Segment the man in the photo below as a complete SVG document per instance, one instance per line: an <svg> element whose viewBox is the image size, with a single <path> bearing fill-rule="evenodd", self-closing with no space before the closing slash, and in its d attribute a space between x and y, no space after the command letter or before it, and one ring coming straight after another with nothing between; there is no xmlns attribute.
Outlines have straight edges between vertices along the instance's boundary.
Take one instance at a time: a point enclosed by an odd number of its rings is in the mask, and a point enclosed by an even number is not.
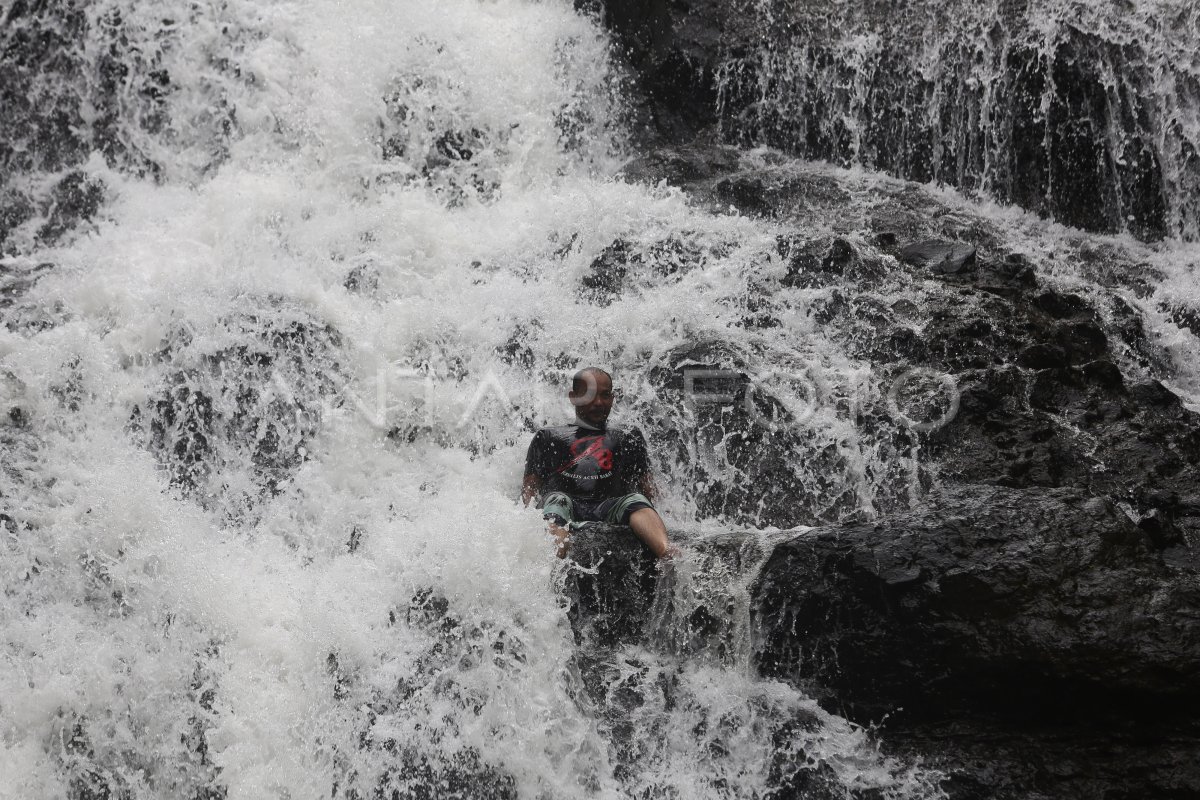
<svg viewBox="0 0 1200 800"><path fill-rule="evenodd" d="M557 556L565 557L571 523L595 521L629 525L637 537L660 559L672 553L662 519L650 502L658 494L651 475L645 439L640 430L607 425L613 401L612 378L607 372L594 366L575 373L568 397L577 415L572 424L538 430L529 446L521 495L525 505L537 497L558 545Z"/></svg>

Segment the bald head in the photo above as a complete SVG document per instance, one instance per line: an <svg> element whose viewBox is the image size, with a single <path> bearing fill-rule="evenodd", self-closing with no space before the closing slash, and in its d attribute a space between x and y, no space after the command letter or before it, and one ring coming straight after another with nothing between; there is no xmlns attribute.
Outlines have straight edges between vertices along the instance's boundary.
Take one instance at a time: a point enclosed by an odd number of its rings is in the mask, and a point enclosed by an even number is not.
<svg viewBox="0 0 1200 800"><path fill-rule="evenodd" d="M585 367L577 372L572 379L572 387L568 396L576 411L577 417L584 422L599 427L604 427L610 414L613 399L612 380L610 373L597 367Z"/></svg>
<svg viewBox="0 0 1200 800"><path fill-rule="evenodd" d="M610 388L612 384L612 377L608 372L598 367L590 366L577 371L572 378L572 392L578 394L585 392L590 387L594 389L600 376L607 378Z"/></svg>

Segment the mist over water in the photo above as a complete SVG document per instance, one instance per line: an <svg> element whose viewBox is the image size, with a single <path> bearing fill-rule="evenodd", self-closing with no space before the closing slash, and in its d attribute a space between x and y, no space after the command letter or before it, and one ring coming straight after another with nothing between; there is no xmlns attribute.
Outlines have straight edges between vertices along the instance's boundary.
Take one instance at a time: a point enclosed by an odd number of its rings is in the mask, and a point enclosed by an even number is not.
<svg viewBox="0 0 1200 800"><path fill-rule="evenodd" d="M9 184L34 199L5 242L6 300L0 350L4 597L0 604L0 795L15 797L371 797L600 797L763 798L817 774L830 796L939 797L935 774L883 757L863 730L825 711L798 689L753 675L746 590L778 531L764 530L740 565L717 564L702 544L722 526L779 527L867 516L914 499L933 477L896 419L861 429L847 407L883 407L888 385L806 313L821 290L792 292L775 328L740 327L749 285L779 272L776 224L697 208L675 189L628 184L613 176L628 156L621 76L602 31L564 2L227 2L212 6L99 2L81 9L91 33L62 55L72 66L45 78L44 102L73 109L101 147L76 170L104 199L77 229L56 230L51 189L70 169L30 157ZM590 362L612 368L621 392L616 418L648 429L670 527L690 528L697 546L659 580L675 601L653 647L577 648L560 590L565 578L538 514L515 501L531 430L567 418L565 375ZM699 344L714 345L705 363L752 364L777 402L805 423L780 457L788 478L814 487L782 520L773 502L747 506L730 437L701 412L665 400L654 370L671 370ZM1200 396L1196 340L1169 311L1196 302L1193 245L1103 241L1139 253L1162 277L1140 305L1157 316L1180 390ZM1080 247L1073 232L1014 212L949 200L997 216L1041 264ZM697 646L681 633L690 600L728 594L717 639ZM616 292L588 285L592 262L619 242L643 256ZM88 84L113 57L125 68L109 86ZM867 191L879 176L838 172ZM1058 278L1083 284L1091 278L1068 264ZM810 231L816 237L842 231L833 218ZM902 297L904 286L884 284L880 296Z"/></svg>

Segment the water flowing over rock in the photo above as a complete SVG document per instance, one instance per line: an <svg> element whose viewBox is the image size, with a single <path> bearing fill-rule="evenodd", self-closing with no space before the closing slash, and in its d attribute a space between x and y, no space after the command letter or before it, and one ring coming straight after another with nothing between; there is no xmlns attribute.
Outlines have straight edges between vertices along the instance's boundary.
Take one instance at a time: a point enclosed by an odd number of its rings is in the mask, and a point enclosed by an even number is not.
<svg viewBox="0 0 1200 800"><path fill-rule="evenodd" d="M1085 295L1071 292L1008 245L989 221L952 211L911 186L832 182L824 168L735 154L723 147L655 151L625 169L632 178L681 186L697 201L718 209L728 202L794 230L781 238L782 284L820 292L810 311L851 351L877 362L907 365L888 393L890 418L908 419L908 444L932 458L940 488L908 512L886 514L877 521L818 527L776 546L754 585L758 663L765 673L799 683L859 722L887 718L885 740L934 750L955 797L1024 797L1034 784L1005 770L1032 768L1056 774L1038 784L1049 796L1084 797L1099 791L1140 790L1126 775L1135 769L1157 797L1195 790L1199 776L1159 758L1140 740L1168 729L1185 754L1195 747L1189 720L1198 655L1189 649L1197 599L1195 547L1200 540L1200 517L1192 498L1200 473L1200 417L1152 375L1169 373L1168 356L1147 333L1137 299L1140 267L1107 252L1111 289L1089 286ZM802 231L838 213L846 231L872 231L869 237L806 241ZM595 610L603 625L639 616L619 602ZM953 251L970 257L972 269L930 269ZM1113 714L1126 718L1127 738L1107 740ZM721 615L708 608L689 617L697 627ZM1109 763L1091 763L1099 746L1111 747ZM750 484L769 492L778 470ZM770 309L782 296L764 291L760 302ZM986 741L1003 742L1000 752L986 756ZM956 747L937 744L939 736L955 736ZM871 203L863 210L856 198L869 192ZM612 597L638 596L627 586ZM890 302L877 300L881 283ZM1092 765L1072 772L1067 763Z"/></svg>
<svg viewBox="0 0 1200 800"><path fill-rule="evenodd" d="M1090 4L1071 2L591 2L507 0L224 0L220 3L14 0L0 14L0 794L6 797L428 799L944 800L1195 796L1195 566L1200 530L1200 295L1197 291L1196 10L1178 0ZM616 420L645 432L677 558L655 563L625 528L582 528L559 561L539 510L516 501L531 432L570 419L569 376L592 363L614 375Z"/></svg>
<svg viewBox="0 0 1200 800"><path fill-rule="evenodd" d="M130 426L165 465L173 485L207 505L211 504L234 516L249 512L263 495L277 495L307 457L307 451L339 389L341 371L336 357L341 336L301 312L269 299L249 314L237 315L218 324L232 341L206 352L186 326L169 336L158 356L168 366L160 395L132 412Z"/></svg>
<svg viewBox="0 0 1200 800"><path fill-rule="evenodd" d="M1146 239L1199 236L1196 194L1200 184L1200 130L1196 123L1198 14L1188 2L1086 3L1070 0L996 1L970 5L936 0L890 4L843 2L815 4L785 0L736 2L640 3L606 0L602 16L618 32L643 80L649 110L670 137L716 123L729 142L774 146L805 157L878 169L919 181L937 181L1018 205L1088 230L1127 231Z"/></svg>
<svg viewBox="0 0 1200 800"><path fill-rule="evenodd" d="M1193 752L1200 652L1194 646L1200 599L1200 564L1189 547L1163 547L1111 502L1073 490L1040 491L966 485L933 493L919 509L864 523L820 527L786 535L772 547L750 534L685 539L691 560L659 571L627 529L601 527L574 535L572 556L584 570L571 580L576 626L586 639L657 642L693 653L730 653L740 635L737 603L747 603L756 665L764 673L805 687L855 719L884 721L885 743L932 752L954 797L1023 797L1036 790L1057 798L1120 791L1166 797L1200 787L1195 761L1159 759L1163 745ZM744 598L727 584L716 590L683 577L698 563L723 563L754 579ZM656 626L668 606L687 620L673 636ZM933 745L938 736L954 736L955 746ZM1000 752L985 753L986 743L1000 744ZM1106 760L1088 754L1103 747Z"/></svg>

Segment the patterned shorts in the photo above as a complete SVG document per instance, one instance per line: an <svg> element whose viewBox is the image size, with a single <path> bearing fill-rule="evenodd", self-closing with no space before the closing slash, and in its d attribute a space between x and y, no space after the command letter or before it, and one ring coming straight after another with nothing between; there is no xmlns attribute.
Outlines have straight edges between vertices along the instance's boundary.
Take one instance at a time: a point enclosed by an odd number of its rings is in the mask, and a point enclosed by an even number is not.
<svg viewBox="0 0 1200 800"><path fill-rule="evenodd" d="M545 518L570 527L573 523L588 522L603 522L611 524L627 524L632 513L643 508L654 507L643 494L632 494L604 499L600 501L590 501L582 499L573 499L563 492L555 492L545 496L543 503L543 513Z"/></svg>

